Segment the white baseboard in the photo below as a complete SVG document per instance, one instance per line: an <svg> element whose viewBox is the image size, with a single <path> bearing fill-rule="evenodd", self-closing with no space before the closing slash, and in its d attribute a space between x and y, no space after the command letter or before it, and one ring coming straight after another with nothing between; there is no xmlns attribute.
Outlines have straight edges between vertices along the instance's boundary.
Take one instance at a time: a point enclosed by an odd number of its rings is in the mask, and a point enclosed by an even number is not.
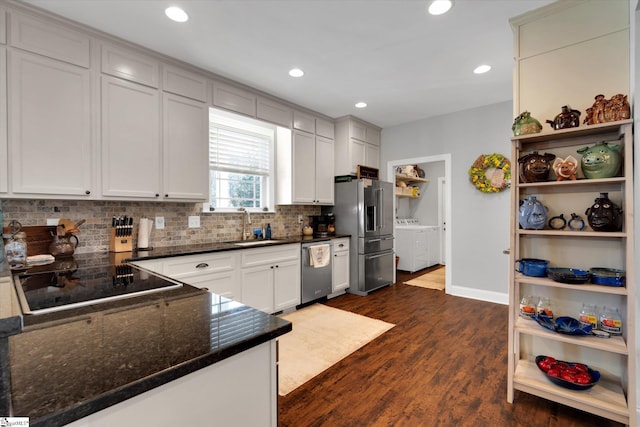
<svg viewBox="0 0 640 427"><path fill-rule="evenodd" d="M508 305L509 298L508 297L508 293L503 293L459 286L447 286L446 293L451 295L469 298L483 301L495 303L504 305Z"/></svg>

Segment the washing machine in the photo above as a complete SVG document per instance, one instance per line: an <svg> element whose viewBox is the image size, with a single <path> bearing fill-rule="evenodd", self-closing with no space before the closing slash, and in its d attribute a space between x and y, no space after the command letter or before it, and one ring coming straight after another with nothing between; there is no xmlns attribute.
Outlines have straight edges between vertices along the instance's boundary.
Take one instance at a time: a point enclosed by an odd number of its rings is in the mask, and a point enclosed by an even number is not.
<svg viewBox="0 0 640 427"><path fill-rule="evenodd" d="M396 254L399 258L398 269L405 271L414 272L440 263L440 226L421 225L419 220L408 218L396 220L395 234Z"/></svg>

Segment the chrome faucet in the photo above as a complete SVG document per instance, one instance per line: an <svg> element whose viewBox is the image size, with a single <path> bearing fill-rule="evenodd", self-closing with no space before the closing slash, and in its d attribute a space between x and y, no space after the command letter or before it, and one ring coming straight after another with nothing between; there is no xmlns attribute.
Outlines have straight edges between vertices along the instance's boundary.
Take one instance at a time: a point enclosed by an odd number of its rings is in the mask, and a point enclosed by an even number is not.
<svg viewBox="0 0 640 427"><path fill-rule="evenodd" d="M244 213L242 214L243 219L242 238L242 240L247 240L248 235L246 231L246 225L251 223L250 213L243 207L239 208L238 210Z"/></svg>

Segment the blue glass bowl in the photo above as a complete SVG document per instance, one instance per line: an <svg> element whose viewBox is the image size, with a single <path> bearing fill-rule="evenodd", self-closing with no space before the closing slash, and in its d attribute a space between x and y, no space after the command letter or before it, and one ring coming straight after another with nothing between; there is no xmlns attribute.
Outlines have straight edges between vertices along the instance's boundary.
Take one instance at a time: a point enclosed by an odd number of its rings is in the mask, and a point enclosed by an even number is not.
<svg viewBox="0 0 640 427"><path fill-rule="evenodd" d="M549 318L535 315L533 318L538 324L545 328L555 332L570 335L586 336L591 335L592 325L585 325L575 318L564 316L559 317L554 320Z"/></svg>
<svg viewBox="0 0 640 427"><path fill-rule="evenodd" d="M585 283L590 280L590 275L589 271L579 269L569 268L565 268L553 267L547 269L547 273L549 277L555 281L563 283L572 284L581 284Z"/></svg>
<svg viewBox="0 0 640 427"><path fill-rule="evenodd" d="M589 271L591 275L591 282L594 284L609 286L613 286L620 287L625 285L626 278L625 275L625 271L616 269L606 268L602 268L599 267L595 268L591 268Z"/></svg>
<svg viewBox="0 0 640 427"><path fill-rule="evenodd" d="M586 390L591 388L599 382L600 376L599 371L592 370L591 368L587 367L589 373L593 379L591 383L587 384L580 384L565 380L564 379L548 375L539 365L539 362L543 360L547 356L540 355L535 358L536 365L551 382L557 385L568 389L575 390ZM575 365L577 363L569 362L564 362L560 360L556 361L566 363L571 366Z"/></svg>

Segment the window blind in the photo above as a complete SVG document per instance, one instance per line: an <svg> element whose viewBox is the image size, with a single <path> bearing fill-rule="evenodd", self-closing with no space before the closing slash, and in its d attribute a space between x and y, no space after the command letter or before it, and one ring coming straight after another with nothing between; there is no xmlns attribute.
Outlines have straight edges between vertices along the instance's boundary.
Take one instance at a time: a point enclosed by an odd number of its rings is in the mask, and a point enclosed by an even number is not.
<svg viewBox="0 0 640 427"><path fill-rule="evenodd" d="M240 132L236 129L231 129L221 125L211 124L209 131L209 159L210 169L220 171L267 176L270 174L270 140L263 135L252 133L248 131Z"/></svg>

